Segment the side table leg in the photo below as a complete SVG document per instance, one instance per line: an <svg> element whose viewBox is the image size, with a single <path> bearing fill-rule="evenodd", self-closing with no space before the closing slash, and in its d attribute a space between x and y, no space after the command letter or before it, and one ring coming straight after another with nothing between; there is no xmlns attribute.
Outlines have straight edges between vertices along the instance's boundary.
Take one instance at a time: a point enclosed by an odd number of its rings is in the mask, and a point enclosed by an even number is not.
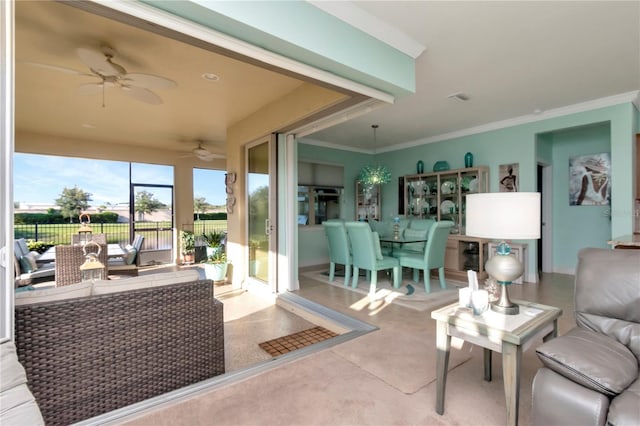
<svg viewBox="0 0 640 426"><path fill-rule="evenodd" d="M546 342L552 339L557 337L557 331L558 329L557 324L557 320L556 318L553 322L553 330L547 335L543 337L543 342Z"/></svg>
<svg viewBox="0 0 640 426"><path fill-rule="evenodd" d="M484 355L484 380L489 382L492 381L492 351L489 349L485 348L483 349Z"/></svg>
<svg viewBox="0 0 640 426"><path fill-rule="evenodd" d="M521 346L505 342L503 342L502 347L504 387L506 403L507 419L506 425L511 426L516 426L518 423L519 401L520 369L522 350Z"/></svg>
<svg viewBox="0 0 640 426"><path fill-rule="evenodd" d="M436 351L437 349L436 360L437 384L437 391L436 412L441 415L444 413L444 405L446 381L447 376L450 348L451 338L447 332L448 324L443 321L437 321Z"/></svg>

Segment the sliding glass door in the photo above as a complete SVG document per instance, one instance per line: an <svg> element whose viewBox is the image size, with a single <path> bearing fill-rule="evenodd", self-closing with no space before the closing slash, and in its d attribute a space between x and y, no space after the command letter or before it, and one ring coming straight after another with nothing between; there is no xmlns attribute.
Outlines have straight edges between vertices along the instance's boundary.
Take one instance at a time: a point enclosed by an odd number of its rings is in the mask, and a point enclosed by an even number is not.
<svg viewBox="0 0 640 426"><path fill-rule="evenodd" d="M248 215L247 228L248 266L248 282L264 284L270 291L275 291L277 235L275 231L276 219L276 201L275 197L276 179L276 148L275 137L269 137L248 145L246 154L247 162L247 197Z"/></svg>

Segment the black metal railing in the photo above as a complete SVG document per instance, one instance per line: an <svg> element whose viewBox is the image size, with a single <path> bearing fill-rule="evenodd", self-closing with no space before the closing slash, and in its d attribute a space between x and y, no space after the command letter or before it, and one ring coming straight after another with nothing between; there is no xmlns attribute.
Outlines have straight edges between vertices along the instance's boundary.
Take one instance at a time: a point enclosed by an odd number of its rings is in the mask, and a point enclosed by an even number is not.
<svg viewBox="0 0 640 426"><path fill-rule="evenodd" d="M14 224L14 235L15 239L23 238L27 240L44 243L48 245L70 244L72 235L78 233L79 224ZM135 234L143 235L145 239L141 251L156 250L168 250L172 249L173 229L170 222L135 222ZM130 223L91 223L90 226L93 233L101 233L106 234L107 242L125 245L130 243ZM227 227L226 221L212 221L204 220L194 222L193 229L196 236L198 245L205 245L201 234L214 231L221 232L226 232Z"/></svg>

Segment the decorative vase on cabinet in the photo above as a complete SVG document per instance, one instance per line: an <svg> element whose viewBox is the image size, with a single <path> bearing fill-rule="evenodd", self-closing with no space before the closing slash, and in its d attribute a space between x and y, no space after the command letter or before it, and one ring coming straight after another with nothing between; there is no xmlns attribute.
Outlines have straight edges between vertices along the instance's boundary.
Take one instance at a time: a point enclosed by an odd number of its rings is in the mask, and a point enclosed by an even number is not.
<svg viewBox="0 0 640 426"><path fill-rule="evenodd" d="M471 152L467 152L464 157L464 161L466 169L467 168L469 168L473 166L473 155Z"/></svg>

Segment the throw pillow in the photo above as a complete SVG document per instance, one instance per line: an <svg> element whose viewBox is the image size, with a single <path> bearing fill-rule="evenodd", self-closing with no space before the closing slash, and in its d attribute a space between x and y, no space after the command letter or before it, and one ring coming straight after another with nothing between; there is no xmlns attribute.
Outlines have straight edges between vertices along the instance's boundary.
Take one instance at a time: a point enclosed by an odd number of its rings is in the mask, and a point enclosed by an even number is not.
<svg viewBox="0 0 640 426"><path fill-rule="evenodd" d="M33 272L30 261L29 260L27 256L21 256L19 260L21 272L24 273L29 273Z"/></svg>
<svg viewBox="0 0 640 426"><path fill-rule="evenodd" d="M37 261L36 263L36 258L33 253L34 252L30 252L29 254L25 256L28 260L31 266L31 272L33 272L37 270L38 268Z"/></svg>
<svg viewBox="0 0 640 426"><path fill-rule="evenodd" d="M380 235L376 232L372 232L374 244L374 252L376 256L377 260L382 260L385 258L384 257L381 250L381 246L379 236Z"/></svg>
<svg viewBox="0 0 640 426"><path fill-rule="evenodd" d="M134 247L129 248L131 249L126 249L125 252L124 260L127 265L132 265L136 257L137 251Z"/></svg>

